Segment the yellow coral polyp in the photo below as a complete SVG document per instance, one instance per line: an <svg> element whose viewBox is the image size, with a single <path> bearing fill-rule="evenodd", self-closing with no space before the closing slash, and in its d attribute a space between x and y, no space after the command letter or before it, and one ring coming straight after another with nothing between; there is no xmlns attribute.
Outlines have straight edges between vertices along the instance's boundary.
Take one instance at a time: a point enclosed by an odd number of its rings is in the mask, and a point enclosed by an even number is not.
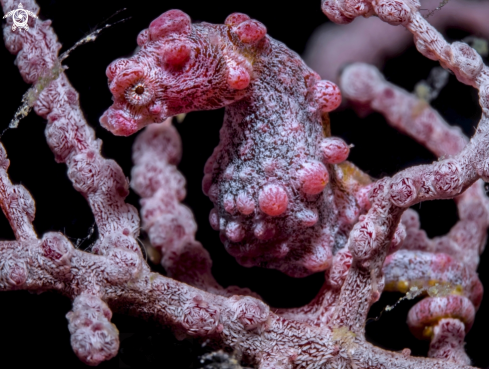
<svg viewBox="0 0 489 369"><path fill-rule="evenodd" d="M425 327L422 334L425 339L427 339L431 340L431 339L433 336L433 328L432 326L429 326Z"/></svg>
<svg viewBox="0 0 489 369"><path fill-rule="evenodd" d="M405 281L399 281L397 284L397 290L402 293L407 293L409 289L409 282Z"/></svg>

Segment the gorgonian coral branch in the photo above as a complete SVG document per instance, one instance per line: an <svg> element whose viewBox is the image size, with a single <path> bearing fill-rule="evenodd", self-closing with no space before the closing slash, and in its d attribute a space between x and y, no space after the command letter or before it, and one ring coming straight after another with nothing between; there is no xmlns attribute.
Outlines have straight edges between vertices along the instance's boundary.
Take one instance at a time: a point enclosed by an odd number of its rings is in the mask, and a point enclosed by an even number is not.
<svg viewBox="0 0 489 369"><path fill-rule="evenodd" d="M387 290L414 293L428 292L430 297L416 304L409 314L408 323L416 337L431 339L431 345L439 348L430 351L429 356L450 358L459 362L470 362L463 350L463 336L473 323L475 311L479 307L482 297L482 286L475 272L479 261L479 256L486 241L486 233L489 225L488 200L483 192L482 184L479 180L456 199L460 219L447 235L433 240L428 239L425 232L420 230L419 220L416 212L408 208L401 221L407 231L401 250L387 257L383 270L385 274ZM347 99L362 106L382 113L390 124L409 135L428 148L436 155L445 157L458 154L468 141L459 128L450 126L426 102L387 82L373 66L357 63L345 67L341 76L341 87ZM459 324L453 321L442 323L441 318L457 316L465 325L464 329L454 328L456 339L449 334L441 334L440 329L444 331ZM458 350L441 350L447 341L453 341L450 345ZM468 299L450 297L451 294L463 295Z"/></svg>
<svg viewBox="0 0 489 369"><path fill-rule="evenodd" d="M360 307L365 315L371 301L364 297L352 302L354 287L375 290L370 286L378 283L375 279L378 275L379 261L383 262L388 251L390 239L404 209L420 201L430 199L454 197L463 191L480 177L485 177L484 169L488 158L487 145L488 125L489 121L488 112L489 103L487 95L489 86L488 68L483 65L481 57L468 45L458 42L449 45L439 34L418 12L419 3L415 1L390 0L382 1L348 1L324 0L322 9L333 21L344 22L361 15L366 16L375 14L382 20L393 25L403 24L413 33L418 50L430 59L439 60L443 67L451 69L460 81L478 88L480 93L480 103L483 109L483 115L475 135L461 153L451 158L442 160L431 165L409 168L395 175L392 179L385 178L378 182L371 193L372 206L364 220L357 224L351 232L349 246L353 256L353 263L339 299L350 308ZM461 298L450 297L453 306L441 305L443 309L458 311L458 317L473 315L464 308L465 301ZM340 321L355 326L359 325L358 317L352 317L347 314L347 309L343 308L339 316ZM427 311L436 315L438 306L436 301L428 301ZM467 357L463 355L454 357L461 362L467 362ZM388 116L393 122L398 120ZM366 93L370 92L367 87Z"/></svg>
<svg viewBox="0 0 489 369"><path fill-rule="evenodd" d="M384 115L390 124L425 146L437 156L443 158L448 158L461 152L468 140L459 128L447 124L439 114L424 101L386 81L375 67L364 64L355 63L346 67L341 74L341 88L346 98L350 101L379 112ZM419 230L419 221L414 211L406 211L403 216L403 223L406 227L407 236L402 248L434 252L445 252L460 260L475 271L479 261L479 255L482 251L485 244L485 230L488 225L488 200L484 193L481 181L479 181L461 195L455 198L460 219L448 235L432 241L427 239L426 234Z"/></svg>
<svg viewBox="0 0 489 369"><path fill-rule="evenodd" d="M35 214L35 206L34 201L28 191L21 185L13 186L8 177L7 170L11 162L7 158L3 145L0 145L0 205L4 214L8 220L17 240L21 242L38 238L33 228L32 224Z"/></svg>
<svg viewBox="0 0 489 369"><path fill-rule="evenodd" d="M228 41L229 34L223 37L220 29L205 25L202 29L195 27L189 27L188 18L175 10L162 15L150 25L149 30L141 33L140 38L141 51L131 59L115 61L109 68L107 72L114 95L118 101L105 115L102 122L106 127L116 132L128 125L135 128L140 124L145 124L152 115L152 107L170 103L172 108L178 113L201 108L216 108L215 104L198 99L190 106L180 107L172 97L176 91L169 90L167 86L175 86L170 81L174 78L182 78L187 83L192 83L191 93L201 92L198 96L217 96L217 101L222 101L222 96L229 96L228 87L214 86L209 90L207 86L195 81L196 76L192 74L196 65L201 69L207 69L206 61L212 65L213 59L209 60L207 54L193 54L195 40L201 38L201 33L212 33L215 37L216 42L221 41L225 46ZM216 200L222 201L222 210L234 216L236 209L243 214L259 214L263 213L268 216L291 215L287 212L290 198L281 186L271 186L265 183L257 185L263 195L258 195L259 213L256 209L256 200L238 195L221 194L221 189L226 190L225 180L221 183L221 179L234 180L236 167L240 168L240 162L244 157L231 160L234 164L230 167L227 160L224 164L220 162L229 145L246 148L246 143L239 134L230 135L226 128L222 131L220 144L206 166L205 172L208 176L204 181L203 190ZM339 327L344 326L345 322L341 309L348 312L355 311L356 298L362 299L360 314L356 315L351 314L351 319L356 319L353 324L347 326L347 331L354 335L363 331L363 322L370 303L378 298L383 287L380 269L383 260L382 255L375 260L373 253L368 250L357 250L356 258L365 258L363 267L368 270L372 264L378 268L362 276L361 284L365 283L368 287L368 293L363 293L352 298L351 294L358 293L358 283L353 286L350 294L345 293L349 285L359 281L354 275L351 283L346 283L340 296L340 300L330 321L331 325ZM364 248L373 247L376 236L382 236L384 245L389 246L398 238L394 232L389 231L389 225L396 225L403 210L401 205L389 203L393 208L392 218L384 220L383 226L387 232L378 232L373 224L365 222L368 216L364 218L358 229L350 239L351 243L356 243ZM216 211L211 214L211 223L214 227L225 231L223 240L230 240L228 251L240 253L241 241L248 236L241 224L235 222L226 224L226 219L220 218L223 213ZM310 194L320 193L325 188L312 181L322 178L321 170L312 168L303 168L298 172L299 186L305 193ZM151 81L142 77L146 74L152 76L159 73L162 75L156 90L165 91L160 94L153 95L153 99L145 100L143 109L134 101L131 92L144 94L147 86L152 87ZM258 95L262 94L259 88L263 72L257 68L250 76L251 80L243 85L243 89L250 87ZM235 26L250 21L246 16L238 14L230 16L225 24L233 31ZM248 101L246 95L238 94L237 98L241 105L236 105L240 108L243 106L253 111L260 108L253 100ZM185 50L185 56L178 59L179 63L167 62L172 54L174 50ZM216 106L228 105L228 111L233 119L235 104L229 98ZM254 125L254 118L243 119L246 115L237 115L239 122L246 127ZM141 72L137 70L132 71L133 65L139 61L143 61L148 70ZM265 240L276 240L274 227L263 233ZM217 183L212 183L214 170L224 172L223 178L219 177ZM377 183L377 194L389 195L385 193L386 188ZM256 152L250 146L245 153L250 153L248 160L254 159ZM136 113L140 123L131 121L128 117ZM133 74L138 81L131 83L124 83ZM301 181L301 175L309 174L311 181ZM255 236L262 236L260 227L254 229ZM248 245L246 251L250 255L250 251L260 252L257 246L250 250ZM272 176L280 170L273 167L268 175ZM274 98L283 98L286 93L280 91ZM233 75L233 67L228 67L228 77ZM268 82L274 83L267 73L263 73ZM163 63L162 68L158 63L161 55ZM249 259L240 259L246 266ZM177 43L179 47L169 48L173 43ZM203 47L209 48L209 46L200 44L198 51ZM397 196L395 200L402 201L402 196ZM267 197L268 192L270 196L270 209ZM180 26L174 27L177 18ZM313 136L322 137L316 131ZM237 137L235 143L229 137ZM278 125L276 129L281 129L283 125ZM242 52L239 47L235 51ZM232 156L237 151L233 149ZM237 255L239 260L243 255ZM240 178L243 182L246 177ZM257 25L249 27L261 27ZM234 124L231 119L230 125ZM265 243L262 247L266 249ZM229 158L229 153L225 157ZM371 212L379 211L376 209Z"/></svg>
<svg viewBox="0 0 489 369"><path fill-rule="evenodd" d="M135 57L114 62L107 71L115 102L100 121L116 133L128 134L146 125L177 113L229 104L228 119L222 132L223 142L205 171L212 177L204 181L204 189L217 188L215 204L218 209L218 223L229 250L236 246L243 264L262 262L296 276L331 267L329 284L334 291L333 298L322 300L317 318L301 321L272 313L265 303L248 295L220 296L153 273L148 268L134 239L137 234L138 219L133 208L123 202L127 192L127 183L119 167L99 155L100 145L86 124L79 108L76 94L63 73L42 91L35 105L36 113L48 118L47 139L58 161L66 162L74 187L87 198L95 215L100 235L92 253L75 250L69 241L60 233L47 233L40 241L35 238L1 243L1 289L56 290L73 299L73 308L68 317L73 349L84 362L94 365L115 355L118 346L117 331L111 323L111 309L156 320L172 328L178 337L191 336L204 338L214 345L234 348L261 368L321 368L328 367L383 368L470 368L453 362L410 357L404 353L392 353L381 350L365 342L363 332L366 311L382 290L381 267L388 249L397 240L395 230L404 207L389 199L393 191L387 178L373 185L371 204L364 197L370 185L354 166L344 161L348 155L348 146L341 140L329 137L327 113L339 104L339 92L335 85L319 79L295 54L267 36L264 25L242 14L232 14L223 25L191 25L188 16L178 11L169 11L158 18L137 38L142 50ZM177 157L170 146L161 150L156 142L147 149L135 148L136 164L146 167L149 153L159 153L164 162L145 178L143 173L135 173L135 184L147 201L144 215L150 232L161 216L174 214L180 221L182 183L172 182L178 175L173 165ZM9 49L19 53L17 61L22 74L31 83L56 64L59 45L48 22L39 22L23 35L11 35L5 31ZM204 262L203 276L178 271L182 249L164 240L170 272L202 287L220 289L210 277L207 255L193 239L191 216L187 216L189 230L179 241L191 241L202 258L189 258L180 262ZM459 341L461 327L448 320L436 329L434 351L444 352L448 336ZM171 127L163 125L147 130L139 142L149 142L161 133L171 135ZM16 223L25 222L30 212L15 203ZM165 171L169 173L167 194L162 192L165 183L157 183ZM153 232L152 240L173 236L165 230ZM281 172L283 165L290 159L293 164L291 173ZM38 7L31 0L25 7L36 12ZM2 1L3 10L11 10L12 2ZM8 196L13 186L3 177ZM343 247L353 226L348 242L350 255ZM271 149L279 162L265 154ZM259 169L249 172L248 161ZM239 240L243 228L247 241ZM369 214L359 216L371 205ZM259 136L259 144L255 145L252 139ZM297 140L288 140L292 131ZM294 242L284 245L290 236Z"/></svg>
<svg viewBox="0 0 489 369"><path fill-rule="evenodd" d="M128 193L128 183L120 167L113 161L102 158L100 154L100 142L95 139L93 131L86 123L79 106L77 93L70 85L64 73L59 73L38 91L38 99L33 103L36 113L48 119L46 130L47 141L58 162L65 162L68 167L68 174L75 188L87 198L95 217L100 236L93 250L112 261L106 271L108 279L125 281L135 277L145 267L136 238L139 228L139 218L134 207L123 202ZM87 363L94 364L112 357L117 353L118 345L117 331L109 324L110 314L94 315L82 308L90 318L77 323L81 313L77 313L77 302L88 300L102 308L105 304L101 299L104 294L97 283L85 280L86 284L78 284L70 297L85 295L94 297L75 298L73 314L68 316L73 347L78 356ZM59 69L58 52L60 47L49 21L36 21L27 32L15 32L8 27L4 27L4 35L8 49L18 54L16 62L25 81L32 84L51 72L52 67ZM35 238L30 222L34 215L34 206L29 194L18 186L3 193L4 210L19 240L23 239L30 227L30 239ZM53 272L55 276L61 275L61 290L64 283L77 281L70 268L73 247L64 236L56 233L47 233L41 243L33 241L31 248L40 247L47 258L54 259L46 265L56 266ZM2 1L3 8L6 13L14 7L14 1ZM37 13L39 9L34 2L25 2L25 8ZM39 279L39 290L52 288L52 284ZM25 287L27 276L18 287ZM17 214L21 210L25 215Z"/></svg>
<svg viewBox="0 0 489 369"><path fill-rule="evenodd" d="M250 290L232 286L225 289L218 284L213 277L211 271L212 261L208 252L195 238L197 227L192 212L181 203L186 194L185 187L185 179L176 167L181 157L181 145L180 138L176 130L171 124L171 117L163 123L149 126L139 135L135 142L133 152L133 160L135 164L133 168L131 186L141 197L142 228L147 232L152 246L162 253L161 263L170 277L209 292L226 295L255 295Z"/></svg>
<svg viewBox="0 0 489 369"><path fill-rule="evenodd" d="M448 125L436 111L430 108L428 103L386 81L377 69L371 65L360 63L353 63L344 68L341 74L341 88L345 97L350 101L381 113L393 127L408 135L426 147L438 157L446 157L459 154L466 145L468 141L459 127Z"/></svg>
<svg viewBox="0 0 489 369"><path fill-rule="evenodd" d="M396 57L413 44L410 34L401 27L394 28L376 17L370 18L358 18L347 26L329 23L320 26L312 35L307 45L304 57L308 64L324 78L337 82L341 68L345 63L360 62L371 64L381 68L387 59ZM484 1L450 0L447 6L429 18L430 23L439 31L443 33L449 28L456 28L485 39L489 39L489 28L486 19L489 8L489 4ZM423 9L429 9L435 7L439 4L441 0L423 0Z"/></svg>

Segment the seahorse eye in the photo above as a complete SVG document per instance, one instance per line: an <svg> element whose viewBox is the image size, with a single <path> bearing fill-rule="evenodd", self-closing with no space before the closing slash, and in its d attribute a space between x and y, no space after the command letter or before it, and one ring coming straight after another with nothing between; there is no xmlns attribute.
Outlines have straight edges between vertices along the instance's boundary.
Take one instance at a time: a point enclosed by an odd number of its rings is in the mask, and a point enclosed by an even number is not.
<svg viewBox="0 0 489 369"><path fill-rule="evenodd" d="M137 86L135 89L135 93L139 95L142 95L145 91L144 87L140 85L141 86Z"/></svg>
<svg viewBox="0 0 489 369"><path fill-rule="evenodd" d="M141 80L128 88L125 93L125 97L130 104L137 106L143 106L149 103L152 99L154 95L154 92L151 87L152 86L148 86L145 82Z"/></svg>

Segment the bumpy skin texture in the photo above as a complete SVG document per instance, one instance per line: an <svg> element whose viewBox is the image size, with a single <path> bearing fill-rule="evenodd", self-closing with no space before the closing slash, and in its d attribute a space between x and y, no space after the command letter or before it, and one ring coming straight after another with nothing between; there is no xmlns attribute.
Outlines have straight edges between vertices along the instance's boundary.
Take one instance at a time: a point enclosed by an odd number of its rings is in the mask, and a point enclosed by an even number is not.
<svg viewBox="0 0 489 369"><path fill-rule="evenodd" d="M131 187L141 196L141 209L142 227L147 233L152 246L162 253L161 264L165 269L168 276L206 291L226 296L231 296L235 294L257 296L249 290L233 286L222 288L213 277L211 273L212 261L208 252L195 238L197 227L191 210L181 203L186 194L185 179L176 167L181 157L181 140L176 130L171 123L172 119L168 118L164 123L148 126L136 139L133 149L133 160L135 164L132 171Z"/></svg>
<svg viewBox="0 0 489 369"><path fill-rule="evenodd" d="M5 150L0 145L0 205L14 232L16 240L0 242L0 290L58 291L73 300L73 310L67 315L73 350L86 364L95 365L114 356L118 346L117 330L110 322L111 310L154 319L173 330L177 337L198 337L212 345L242 352L245 359L259 368L432 369L470 369L463 348L463 339L482 295L474 273L477 262L474 250L481 251L481 238L471 236L470 229L478 228L474 234L483 234L487 227L484 199L476 180L489 177L489 71L465 45L448 45L417 12L412 2L398 0L374 1L342 0L340 8L335 1L327 1L323 9L338 22L361 14L369 15L374 11L391 23L402 22L415 35L421 52L439 60L465 82L479 88L483 116L474 137L459 153L433 164L411 168L368 185L365 176L347 162L327 171L331 182L336 175L349 196L355 193L358 206L369 211L361 216L348 235L347 245L335 253L323 287L317 297L306 307L275 312L258 298L220 288L208 273L210 268L206 253L193 239L194 226L192 218L180 203L184 195L182 180L175 168L179 155L178 137L168 122L149 128L136 143L134 153L135 167L133 186L142 194L144 226L152 233L152 227L167 220L188 228L183 231L156 228L150 238L165 254L164 263L171 274L185 283L151 272L136 242L139 220L133 209L123 202L127 192L127 182L116 164L99 156L100 145L83 119L76 94L63 74L49 83L36 102L35 112L48 118L46 138L58 161L66 162L73 186L87 198L99 227L100 237L91 252L77 251L63 234L50 232L39 238L32 227L35 212L34 201L25 188L11 183L7 174L9 163ZM461 288L423 300L408 316L411 327L432 330L431 359L410 357L409 349L399 353L382 350L367 343L363 334L368 308L378 299L383 288L399 276L410 283L418 281L425 270L431 270L438 281L460 282ZM13 34L7 21L4 31L8 49L18 54L17 63L25 82L34 82L56 64L59 45L47 20L33 24L27 33ZM401 216L410 205L425 200L453 197L467 190L458 200L460 221L441 243L423 236L413 216ZM179 12L172 12L171 21L155 20L154 37L159 37L167 31L180 32L187 19ZM264 35L263 28L254 21L234 26L233 31L248 42ZM320 150L335 163L345 159L347 152L336 139L330 139L330 146L321 141ZM385 258L400 248L420 259L409 271L396 254ZM246 74L235 71L230 74L233 88L245 90ZM165 59L178 64L185 60L185 48L175 47ZM129 98L143 98L146 88L135 86ZM12 0L0 0L5 13L17 7ZM37 13L39 7L31 0L25 0L24 7ZM464 260L452 260L463 248L470 251ZM110 111L119 121L128 118L117 111L122 105ZM306 191L315 191L317 181L307 182ZM279 212L282 202L272 202L271 210ZM150 155L156 155L160 162L151 167ZM272 188L270 192L281 199L281 192ZM234 15L231 20L243 20L243 15ZM181 266L196 266L195 271ZM133 74L122 74L121 80ZM144 44L145 32L139 39Z"/></svg>
<svg viewBox="0 0 489 369"><path fill-rule="evenodd" d="M204 168L203 190L216 206L209 216L212 227L220 232L226 248L242 265L275 268L296 277L327 269L331 265L333 253L345 245L348 232L362 210L354 195L354 191L342 184L341 171L334 165L345 161L350 150L341 139L324 137L323 120L328 124L326 113L336 108L342 100L338 88L330 82L321 80L297 55L282 44L266 35L266 28L260 23L241 13L230 14L224 25L199 24L191 25L187 15L175 9L159 16L138 38L140 49L132 58L114 61L107 69L110 88L114 95L114 104L101 119L101 124L115 134L128 135L147 124L173 115L195 110L213 109L227 106L219 144Z"/></svg>

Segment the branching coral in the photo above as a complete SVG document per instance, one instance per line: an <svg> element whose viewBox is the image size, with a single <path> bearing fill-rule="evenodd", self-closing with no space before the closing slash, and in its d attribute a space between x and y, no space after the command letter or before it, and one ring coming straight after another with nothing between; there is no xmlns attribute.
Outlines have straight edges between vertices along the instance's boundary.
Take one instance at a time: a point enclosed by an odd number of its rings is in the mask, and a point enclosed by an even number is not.
<svg viewBox="0 0 489 369"><path fill-rule="evenodd" d="M404 25L414 35L419 51L453 72L460 81L478 88L484 115L471 141L446 123L424 102L385 82L376 70L364 65L351 65L342 72L341 87L345 97L383 113L391 124L419 141L441 158L436 163L406 169L393 176L375 181L346 160L350 149L343 140L330 136L328 112L339 106L340 92L333 83L321 80L297 55L267 35L265 25L238 12L228 16L224 25L192 24L185 13L172 9L156 19L138 37L139 50L131 58L114 61L106 70L115 104L101 117L101 124L116 134L129 135L150 124L134 143L132 185L141 197L143 226L153 246L161 251L168 277L151 272L137 243L139 220L136 209L124 202L129 184L119 166L100 155L101 144L83 119L77 95L63 72L45 87L34 104L35 113L47 119L46 139L58 162L66 162L73 187L87 199L96 220L99 237L89 252L78 250L62 233L47 233L39 238L32 227L35 210L33 199L23 186L13 185L7 176L8 158L1 149L0 204L14 232L17 241L3 241L0 247L0 286L1 290L58 291L73 300L73 310L67 315L73 350L83 362L93 366L116 355L119 343L116 327L110 322L113 311L149 318L171 328L177 337L199 337L215 347L230 348L243 354L246 361L261 368L469 368L470 361L463 349L463 341L481 301L482 287L475 272L489 222L487 201L478 180L488 178L489 71L475 51L464 43L447 44L419 13L419 2L408 0L324 0L323 11L336 22L375 14L387 23ZM221 232L225 247L240 263L278 269L294 277L322 271L327 278L316 299L302 308L273 310L251 291L234 287L222 288L211 275L211 260L206 250L194 238L196 227L191 211L180 203L185 196L184 179L175 167L181 156L180 141L168 117L195 110L213 109L227 107L220 143L206 165L203 188L217 208L210 213L210 223ZM431 340L430 359L411 357L408 349L398 354L377 348L365 341L365 320L370 306L378 300L383 289L430 295L412 308L407 321L414 334ZM17 65L25 81L32 84L59 64L57 53L60 47L49 21L35 21L29 31L14 33L7 24L3 31L8 49L17 55ZM457 197L460 219L447 236L430 240L419 228L418 216L408 207L421 201ZM14 1L1 0L4 13L15 7ZM32 0L23 5L35 13L40 10Z"/></svg>
<svg viewBox="0 0 489 369"><path fill-rule="evenodd" d="M393 27L379 19L375 17L370 19L362 18L357 19L346 27L338 24L327 23L318 28L311 37L304 56L309 65L323 77L335 81L338 77L340 69L344 64L354 62L364 62L380 67L390 58L400 55L409 46L413 45L412 36L402 27ZM485 20L489 11L489 6L486 1L450 0L449 5L434 13L428 20L437 30L443 33L449 28L462 29L482 40L489 38L489 28ZM434 9L440 4L440 0L423 0L423 15L428 15L430 9Z"/></svg>

